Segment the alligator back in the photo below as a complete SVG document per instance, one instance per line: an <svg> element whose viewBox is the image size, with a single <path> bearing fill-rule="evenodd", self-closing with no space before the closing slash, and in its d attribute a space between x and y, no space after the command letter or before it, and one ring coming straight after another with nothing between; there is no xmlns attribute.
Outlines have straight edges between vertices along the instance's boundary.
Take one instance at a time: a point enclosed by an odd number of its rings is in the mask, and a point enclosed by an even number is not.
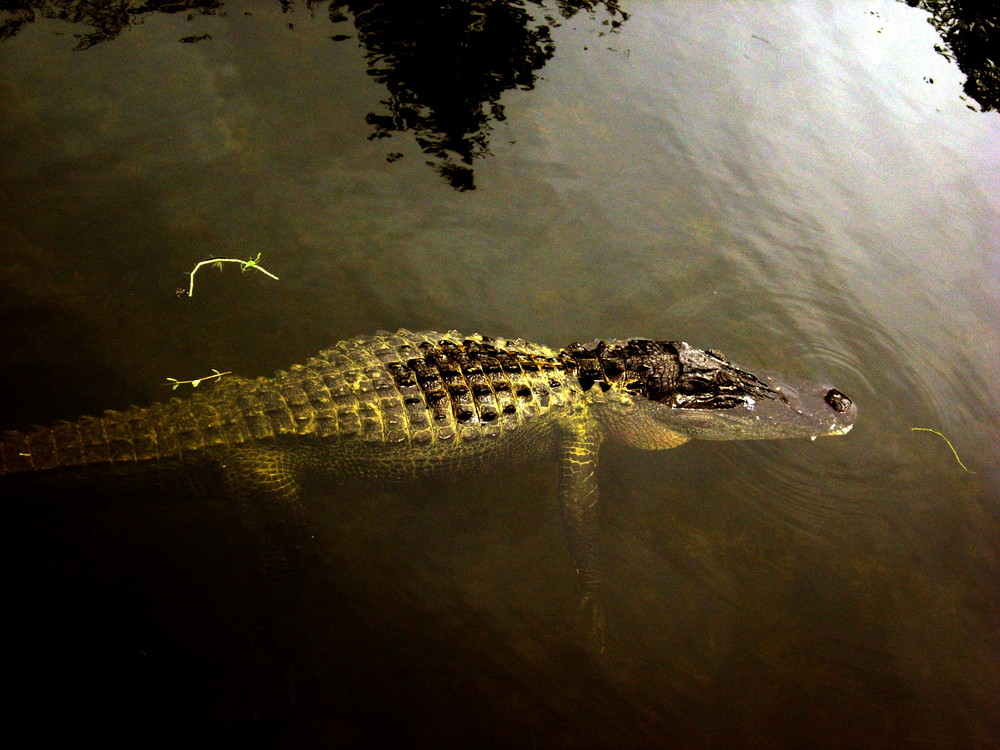
<svg viewBox="0 0 1000 750"><path fill-rule="evenodd" d="M255 380L227 376L207 390L146 408L135 407L47 427L34 427L25 433L6 431L0 443L0 475L98 465L126 470L138 464L199 462L222 456L240 447L272 444L325 445L331 459L346 471L363 463L371 471L373 458L385 454L387 463L408 464L422 474L418 465L509 454L496 444L512 447L521 442L511 436L535 434L534 453L550 419L578 399L580 391L553 350L523 341L403 330L343 341L301 365ZM406 450L408 462L399 463L399 450Z"/></svg>

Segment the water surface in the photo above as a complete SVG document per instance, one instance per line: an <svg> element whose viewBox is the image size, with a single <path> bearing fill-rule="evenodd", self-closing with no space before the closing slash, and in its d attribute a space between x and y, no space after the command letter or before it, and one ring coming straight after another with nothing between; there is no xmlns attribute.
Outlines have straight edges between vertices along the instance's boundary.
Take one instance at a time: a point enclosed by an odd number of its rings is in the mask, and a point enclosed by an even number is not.
<svg viewBox="0 0 1000 750"><path fill-rule="evenodd" d="M319 552L303 571L307 589L296 611L309 635L300 652L312 676L295 700L269 679L285 667L252 628L253 568L232 516L222 505L47 520L31 530L48 559L27 586L63 624L22 670L44 687L56 675L50 710L83 703L89 731L138 727L148 740L212 736L278 746L362 746L380 741L414 746L637 747L988 747L1000 742L998 601L1000 393L1000 119L962 98L963 75L933 49L940 41L922 11L894 2L803 2L636 3L564 17L553 7L514 7L466 26L395 19L377 4L347 4L334 24L327 4L135 15L136 23L82 50L89 28L39 14L0 46L0 363L0 426L12 429L168 397L164 378L194 379L216 369L265 375L350 335L400 327L520 336L555 346L607 336L648 336L719 348L740 364L830 381L860 404L860 421L850 435L811 442L693 443L661 455L611 448L602 456L603 533L613 644L602 657L587 652L576 630L574 583L560 528L553 463L385 493L357 487L319 499L314 520ZM177 296L195 262L214 256L246 259L257 254L280 281L234 268L200 271L194 297ZM940 437L911 427L935 428L951 439L969 474Z"/></svg>

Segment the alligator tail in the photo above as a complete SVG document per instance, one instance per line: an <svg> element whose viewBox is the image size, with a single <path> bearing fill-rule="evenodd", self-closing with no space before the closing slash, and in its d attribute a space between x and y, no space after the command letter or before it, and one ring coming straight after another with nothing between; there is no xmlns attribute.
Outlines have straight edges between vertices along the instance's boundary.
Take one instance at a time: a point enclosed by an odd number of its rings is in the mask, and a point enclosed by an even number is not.
<svg viewBox="0 0 1000 750"><path fill-rule="evenodd" d="M243 421L224 418L217 407L207 400L195 398L183 401L177 399L147 408L131 407L123 411L108 411L99 417L85 417L73 422L61 421L50 427L35 426L24 432L7 431L0 435L0 475L80 467L131 468L138 464L183 460L187 454L202 453L215 446L223 447L242 442L249 436Z"/></svg>

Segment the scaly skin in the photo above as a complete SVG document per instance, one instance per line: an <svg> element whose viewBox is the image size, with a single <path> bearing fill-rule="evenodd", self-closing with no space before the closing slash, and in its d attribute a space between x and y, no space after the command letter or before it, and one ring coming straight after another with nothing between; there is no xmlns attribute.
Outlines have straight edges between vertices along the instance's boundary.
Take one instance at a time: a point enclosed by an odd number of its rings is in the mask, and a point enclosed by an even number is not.
<svg viewBox="0 0 1000 750"><path fill-rule="evenodd" d="M255 381L229 376L210 389L147 408L135 407L23 433L4 432L0 460L0 474L102 464L125 467L144 462L201 460L202 456L220 457L236 450L262 446L297 445L313 449L336 473L404 480L438 469L458 470L505 459L538 455L552 442L552 418L580 400L581 392L550 349L520 341L495 341L496 355L466 353L460 336L435 333L402 333L343 341L304 364ZM466 340L482 343L482 336Z"/></svg>
<svg viewBox="0 0 1000 750"><path fill-rule="evenodd" d="M643 449L671 449L691 439L752 439L843 434L853 425L857 408L839 391L740 370L718 353L693 349L684 343L635 340L575 344L558 351L524 341L403 330L341 342L303 364L264 379L223 378L209 391L145 408L134 408L24 432L4 432L0 444L0 494L5 476L35 472L129 476L138 467L167 470L210 469L222 477L248 528L262 548L266 568L277 579L290 575L284 552L300 532L300 488L303 480L359 478L374 483L401 482L438 472L467 473L492 465L505 465L558 452L561 469L560 502L596 646L603 642L603 622L597 601L600 579L594 521L598 499L597 460L601 443L608 439Z"/></svg>

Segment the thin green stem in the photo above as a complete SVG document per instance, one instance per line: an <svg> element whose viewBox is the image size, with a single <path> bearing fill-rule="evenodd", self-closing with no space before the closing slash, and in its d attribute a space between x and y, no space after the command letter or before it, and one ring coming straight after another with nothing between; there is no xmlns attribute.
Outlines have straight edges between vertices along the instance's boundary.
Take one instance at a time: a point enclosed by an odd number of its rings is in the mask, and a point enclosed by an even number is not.
<svg viewBox="0 0 1000 750"><path fill-rule="evenodd" d="M257 253L256 257L246 260L231 258L213 258L197 263L189 274L190 281L187 296L193 296L194 282L194 277L198 270L204 266L209 265L217 266L221 269L223 263L238 263L241 267L241 273L251 269L257 270L273 279L277 280L280 278L258 264L261 257L261 253ZM183 294L182 290L179 294Z"/></svg>
<svg viewBox="0 0 1000 750"><path fill-rule="evenodd" d="M949 439L945 435L938 431L930 428L915 427L910 429L914 431L925 431L933 433L941 437L946 443L951 450L956 460L963 470L971 474L976 474L976 472L969 470L964 464L959 457L956 450Z"/></svg>
<svg viewBox="0 0 1000 750"><path fill-rule="evenodd" d="M214 368L212 368L214 374L200 378L191 380L179 380L168 377L166 379L167 385L171 385L172 390L176 390L180 385L189 384L193 387L197 387L202 382L214 379L219 379L225 375L231 374L231 371L227 371L221 372Z"/></svg>

